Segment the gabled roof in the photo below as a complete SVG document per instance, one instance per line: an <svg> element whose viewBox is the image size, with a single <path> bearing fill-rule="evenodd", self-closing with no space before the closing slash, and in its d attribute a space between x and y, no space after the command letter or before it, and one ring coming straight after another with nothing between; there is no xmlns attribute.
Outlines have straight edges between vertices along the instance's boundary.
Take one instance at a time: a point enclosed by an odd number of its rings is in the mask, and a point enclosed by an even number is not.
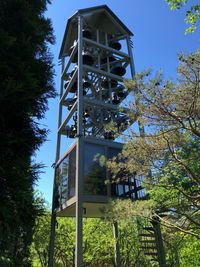
<svg viewBox="0 0 200 267"><path fill-rule="evenodd" d="M125 25L114 13L107 5L103 5L99 6L96 6L89 8L77 10L79 11L76 13L82 14L90 12L95 11L102 9L104 9L113 16L113 17L121 26L128 34L132 36L133 34Z"/></svg>
<svg viewBox="0 0 200 267"><path fill-rule="evenodd" d="M92 22L93 26L98 25L100 20L101 22L107 17L109 17L109 20L114 24L116 28L121 30L121 32L123 32L128 35L133 36L133 34L125 25L112 11L107 5L99 5L101 6L96 6L88 8L78 10L73 16L68 19L67 25L65 30L64 37L62 43L60 52L59 57L60 58L65 54L65 50L69 48L67 43L69 43L69 46L71 46L70 39L73 39L73 35L77 34L77 31L75 34L73 27L73 23L74 19L81 15L87 19L87 20ZM104 25L105 27L108 25ZM105 23L106 24L107 20Z"/></svg>

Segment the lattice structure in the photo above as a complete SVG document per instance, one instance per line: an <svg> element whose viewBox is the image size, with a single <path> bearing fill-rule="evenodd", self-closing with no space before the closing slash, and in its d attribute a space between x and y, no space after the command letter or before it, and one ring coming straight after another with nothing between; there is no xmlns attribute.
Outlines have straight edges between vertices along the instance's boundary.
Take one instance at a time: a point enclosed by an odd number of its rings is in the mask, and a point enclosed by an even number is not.
<svg viewBox="0 0 200 267"><path fill-rule="evenodd" d="M110 179L109 174L105 167L99 164L101 157L110 158L118 154L121 150L123 144L115 141L134 121L137 117L131 118L127 116L127 109L122 104L130 92L122 85L126 72L130 79L134 73L133 61L131 52L132 44L130 39L132 34L127 28L114 14L107 6L100 6L98 7L80 10L72 17L68 21L60 53L60 58L62 66L60 102L59 107L59 120L56 165L55 187L56 195L56 211L58 216L75 216L76 206L78 194L76 193L80 190L83 200L84 216L89 217L101 217L103 209L111 196L132 197L137 186L133 178L118 185L105 185L105 181ZM63 137L73 140L71 146L65 150L65 141L62 143ZM108 124L111 124L117 131L109 130ZM64 146L64 152L61 156L61 151Z"/></svg>

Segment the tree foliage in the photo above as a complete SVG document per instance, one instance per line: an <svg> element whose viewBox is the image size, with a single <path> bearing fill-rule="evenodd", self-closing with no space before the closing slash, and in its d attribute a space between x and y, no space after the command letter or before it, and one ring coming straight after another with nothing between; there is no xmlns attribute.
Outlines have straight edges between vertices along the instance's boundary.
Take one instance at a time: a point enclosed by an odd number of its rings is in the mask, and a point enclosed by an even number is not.
<svg viewBox="0 0 200 267"><path fill-rule="evenodd" d="M105 221L97 219L84 219L83 235L84 237L83 242L83 246L84 262L85 266L112 266L113 250L113 241L111 227L110 223L106 223ZM74 266L75 262L75 218L57 218L56 236L55 240L54 259L54 265L57 267L65 267ZM48 244L48 239L50 228L50 213L47 209L45 214L37 219L37 222L34 235L31 252L31 255L33 266L38 267L46 267L48 252L47 254Z"/></svg>
<svg viewBox="0 0 200 267"><path fill-rule="evenodd" d="M116 178L124 169L129 175L137 172L137 179L143 179L143 185L151 198L151 205L154 206L154 211L158 217L160 213L164 213L166 217L160 217L161 222L172 229L182 231L199 238L200 222L200 192L199 188L200 182L199 174L200 170L200 116L199 118L200 110L200 51L187 56L179 55L180 64L178 71L178 80L176 85L170 80L164 81L162 74L158 73L153 77L148 69L136 76L136 81L127 81L126 86L133 89L135 96L139 101L136 108L135 104L130 104L130 109L137 112L138 118L145 128L145 133L139 137L137 130L132 129L130 132L130 137L117 161L110 162L109 165ZM121 179L126 179L126 173Z"/></svg>
<svg viewBox="0 0 200 267"><path fill-rule="evenodd" d="M83 220L83 246L84 266L91 267L104 266L110 267L114 266L114 241L112 227L113 220L118 222L119 233L118 240L120 247L120 267L134 267L138 266L149 267L153 267L157 266L155 262L151 261L149 257L144 254L138 238L138 223L140 224L154 212L154 207L148 200L143 203L141 201L135 202L128 200L115 200L106 212L104 219L99 219L88 218ZM179 267L188 267L199 266L199 256L196 252L200 245L200 241L194 237L189 235L185 236L184 233L173 231L168 228L163 228L163 236L168 266ZM54 258L54 267L72 267L75 263L75 218L57 218ZM42 216L37 217L33 239L31 246L31 259L33 267L46 267L48 259L48 246L50 227L50 211L43 205L44 212ZM39 202L41 203L40 197Z"/></svg>
<svg viewBox="0 0 200 267"><path fill-rule="evenodd" d="M101 266L102 267L109 267L114 266L114 241L112 229L112 223L111 214L106 219L92 218L83 219L83 250L84 266L91 267ZM148 267L152 266L148 259L141 258L141 251L139 245L137 231L137 225L134 220L130 219L125 220L121 218L118 218L119 230L119 236L118 241L120 245L120 255L121 261L120 266L125 267L127 266L134 267L140 262L141 266ZM75 218L61 218L57 217L57 223L55 244L54 257L54 267L69 267L74 266L75 260ZM37 219L35 231L31 248L31 258L33 267L46 267L47 259L48 236L49 231L50 213L46 210L45 214Z"/></svg>
<svg viewBox="0 0 200 267"><path fill-rule="evenodd" d="M1 267L6 261L6 266L29 266L29 246L31 242L32 230L34 226L34 222L37 212L37 205L34 204L33 189L33 184L37 181L40 165L32 163L32 157L34 153L45 139L47 134L47 130L40 127L36 120L43 118L44 114L47 109L48 98L56 96L53 85L53 73L52 58L47 45L54 42L50 20L44 17L44 13L47 5L50 1L44 0L35 1L17 0L2 0L0 3L0 45L1 49L0 60L0 86L1 90L0 103L0 197L0 255Z"/></svg>
<svg viewBox="0 0 200 267"><path fill-rule="evenodd" d="M199 3L192 5L189 10L186 11L186 16L185 20L187 24L191 24L190 25L186 30L186 33L191 33L195 31L199 22L200 18L200 3ZM165 0L170 6L172 10L176 10L181 8L183 6L187 4L188 0Z"/></svg>

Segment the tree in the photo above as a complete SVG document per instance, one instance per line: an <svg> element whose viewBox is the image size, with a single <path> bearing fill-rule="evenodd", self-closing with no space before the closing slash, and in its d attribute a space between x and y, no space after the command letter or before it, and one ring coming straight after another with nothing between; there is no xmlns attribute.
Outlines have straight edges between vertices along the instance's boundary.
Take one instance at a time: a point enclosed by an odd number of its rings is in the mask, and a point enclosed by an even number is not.
<svg viewBox="0 0 200 267"><path fill-rule="evenodd" d="M54 261L54 265L57 267L63 266L67 267L69 266L73 266L74 259L75 253L75 221L70 218L58 218L57 221L56 237L55 244ZM48 260L48 246L50 227L50 219L51 219L49 210L46 207L44 214L36 219L35 231L34 232L33 239L31 247L31 255L32 265L35 267L41 266L42 267L46 267Z"/></svg>
<svg viewBox="0 0 200 267"><path fill-rule="evenodd" d="M169 80L164 81L161 73L159 73L153 78L150 76L152 71L146 70L136 76L136 81L127 81L126 86L133 89L135 96L139 101L137 107L133 104L130 104L130 109L135 112L137 111L138 119L143 123L146 133L142 136L138 136L137 131L131 129L130 134L130 138L119 156L119 160L108 163L116 178L124 170L130 174L137 173L137 179L143 179L143 185L150 195L154 208L154 213L160 218L161 222L171 229L175 229L199 238L200 230L200 226L199 222L200 216L200 193L199 189L200 181L199 175L200 167L200 116L199 118L200 110L200 51L189 55L190 56L179 55L180 64L178 71L179 77L176 85ZM165 217L161 217L160 213L165 214Z"/></svg>
<svg viewBox="0 0 200 267"><path fill-rule="evenodd" d="M188 236L184 236L183 241L185 242L183 242L179 251L180 265L182 267L187 267L200 266L200 256L198 252L200 248L200 241L198 240L194 237Z"/></svg>
<svg viewBox="0 0 200 267"><path fill-rule="evenodd" d="M144 206L142 202L133 202L129 200L116 200L106 212L104 219L85 218L83 222L83 242L84 266L114 266L114 242L112 230L112 221L117 219L119 228L119 234L118 241L120 245L120 266L124 267L128 266L133 267L138 266L149 267L153 267L155 263L150 260L149 256L144 255L138 237L138 222L140 223L153 212L153 205L147 200ZM200 241L191 236L186 236L181 233L169 230L168 228L163 228L163 235L167 257L168 266L178 267L183 266L187 266L192 267L194 262L198 267L199 256L195 254L195 249L198 250ZM55 244L54 263L54 267L69 267L74 266L75 250L75 220L72 218L63 218L57 217L56 234ZM46 267L48 256L48 243L50 227L50 212L43 199L39 196L36 201L44 210L43 214L36 219L35 229L31 246L31 259L33 267Z"/></svg>
<svg viewBox="0 0 200 267"><path fill-rule="evenodd" d="M84 260L84 264L87 266L112 266L113 250L113 244L112 229L111 224L103 220L97 219L84 219L84 226L83 230L84 234L83 246ZM58 216L57 221L56 234L54 254L54 265L57 267L67 267L74 266L75 262L75 220L72 218L59 218ZM37 219L35 231L32 244L31 255L33 266L38 267L38 266L45 267L47 262L48 252L47 254L48 244L48 234L50 230L49 226L50 218L50 212L46 209L45 214Z"/></svg>
<svg viewBox="0 0 200 267"><path fill-rule="evenodd" d="M195 31L197 27L197 23L199 22L200 18L200 3L199 3L192 5L190 8L190 10L186 11L186 17L185 19L186 23L191 25L186 29L186 33L191 33ZM173 10L177 10L181 8L182 6L187 4L188 0L165 0L170 6L172 11Z"/></svg>
<svg viewBox="0 0 200 267"><path fill-rule="evenodd" d="M156 266L154 261L151 261L152 258L145 255L142 246L145 244L141 244L139 234L141 227L147 219L147 221L152 213L152 208L150 202L145 201L145 204L139 201L134 202L129 199L114 199L110 204L106 211L105 215L107 220L114 221L118 223L119 229L119 234L118 239L120 250L120 266L124 266L124 267L128 266L133 267L137 266L150 267Z"/></svg>
<svg viewBox="0 0 200 267"><path fill-rule="evenodd" d="M83 221L83 244L84 266L88 266L92 267L101 266L103 267L114 266L114 240L112 230L112 219L105 218L107 219L91 218L85 218ZM74 266L75 254L75 220L72 218L59 218L58 216L57 221L54 257L54 267L69 267ZM137 225L134 220L124 220L124 218L118 218L119 226L119 233L120 251L121 261L120 266L125 267L127 266L134 267L140 260L141 266L152 266L148 260L143 258L140 259L140 251L137 233ZM48 233L49 231L50 213L47 208L43 216L37 218L37 221L32 244L31 249L31 256L33 267L45 267L47 262Z"/></svg>
<svg viewBox="0 0 200 267"><path fill-rule="evenodd" d="M41 128L37 120L43 118L46 110L48 99L55 96L53 81L53 71L52 58L48 48L49 43L53 44L54 40L51 23L44 15L47 5L51 1L45 0L32 1L18 0L1 0L0 5L0 45L1 49L0 60L0 86L1 90L0 103L0 201L0 258L1 266L30 266L29 261L29 247L31 243L32 233L34 226L34 221L37 214L37 205L34 204L33 185L36 182L41 166L32 162L34 154L46 137L48 131Z"/></svg>

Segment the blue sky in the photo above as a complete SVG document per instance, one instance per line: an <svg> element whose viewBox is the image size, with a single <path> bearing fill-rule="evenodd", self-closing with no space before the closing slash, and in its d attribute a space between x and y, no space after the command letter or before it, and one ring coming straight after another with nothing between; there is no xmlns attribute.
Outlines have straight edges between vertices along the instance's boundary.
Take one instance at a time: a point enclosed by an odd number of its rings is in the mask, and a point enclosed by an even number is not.
<svg viewBox="0 0 200 267"><path fill-rule="evenodd" d="M71 16L79 9L106 4L123 22L134 34L133 41L134 45L133 52L136 70L138 72L147 67L153 67L154 70L163 70L165 78L171 78L175 79L176 75L176 69L178 65L177 54L180 52L188 53L195 52L200 45L200 38L199 29L193 34L185 34L186 25L184 21L186 7L178 11L171 11L169 7L164 0L122 0L109 0L105 1L99 0L56 0L47 9L46 16L51 18L56 38L56 44L50 48L54 56L55 72L55 82L57 91L59 91L60 79L60 67L58 64L58 56L67 20ZM53 183L54 169L50 166L55 162L56 139L58 111L58 98L49 101L49 110L46 114L46 118L40 123L49 129L48 141L37 151L35 160L42 163L46 166L40 176L37 186L48 202L51 202ZM194 3L200 1L188 1Z"/></svg>

